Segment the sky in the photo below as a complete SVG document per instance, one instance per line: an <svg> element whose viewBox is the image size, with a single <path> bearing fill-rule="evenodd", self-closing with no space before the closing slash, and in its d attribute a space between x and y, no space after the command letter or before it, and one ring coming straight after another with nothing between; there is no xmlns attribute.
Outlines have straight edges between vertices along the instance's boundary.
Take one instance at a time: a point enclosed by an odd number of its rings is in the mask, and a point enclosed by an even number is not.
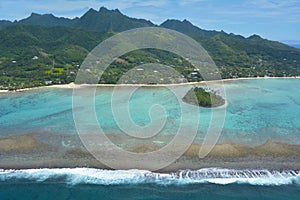
<svg viewBox="0 0 300 200"><path fill-rule="evenodd" d="M0 19L15 20L19 20L27 17L33 12L41 14L51 13L57 16L72 18L82 16L88 9L93 8L97 10L104 5L109 9L119 9L122 13L131 17L148 19L157 24L163 23L166 19L177 19L181 20L186 19L190 21L195 25L206 30L223 30L228 33L240 34L247 37L253 34L257 34L265 38L278 41L284 41L288 43L296 43L300 44L300 0L206 0L0 0Z"/></svg>

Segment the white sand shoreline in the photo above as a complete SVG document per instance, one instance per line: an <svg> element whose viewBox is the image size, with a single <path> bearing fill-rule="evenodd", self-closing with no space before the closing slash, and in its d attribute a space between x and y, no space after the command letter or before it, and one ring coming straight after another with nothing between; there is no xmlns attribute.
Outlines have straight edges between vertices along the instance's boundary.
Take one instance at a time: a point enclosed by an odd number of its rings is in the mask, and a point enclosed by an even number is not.
<svg viewBox="0 0 300 200"><path fill-rule="evenodd" d="M45 88L53 88L70 89L88 87L162 87L183 86L191 85L206 84L216 84L226 82L236 81L243 80L247 80L268 79L299 79L300 77L300 76L296 76L292 77L260 77L238 78L230 79L214 80L210 81L192 82L185 83L169 84L152 84L154 85L148 84L83 84L77 85L73 82L68 84L54 85L45 86L29 88L19 89L15 91L4 90L0 90L0 93L6 93L21 92L40 89Z"/></svg>

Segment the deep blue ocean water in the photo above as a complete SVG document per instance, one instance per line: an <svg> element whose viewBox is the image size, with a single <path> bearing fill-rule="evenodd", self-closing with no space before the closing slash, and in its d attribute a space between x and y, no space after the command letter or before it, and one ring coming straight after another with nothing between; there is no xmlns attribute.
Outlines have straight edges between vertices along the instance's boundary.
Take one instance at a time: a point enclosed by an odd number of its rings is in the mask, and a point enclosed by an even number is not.
<svg viewBox="0 0 300 200"><path fill-rule="evenodd" d="M144 185L117 185L113 186L91 185L86 184L84 185L70 186L59 183L30 183L30 187L25 183L13 183L3 184L0 184L0 200L10 200L15 199L32 200L37 199L41 200L56 199L77 200L88 199L92 200L93 199L110 200L114 199L135 200L164 200L168 199L175 200L183 200L187 199L192 200L208 199L215 200L238 200L242 199L261 200L281 200L285 199L294 200L298 200L300 195L300 191L298 186L289 185L287 186L260 186L238 185L239 184L228 185L201 184L178 186L160 186L148 184Z"/></svg>
<svg viewBox="0 0 300 200"><path fill-rule="evenodd" d="M190 182L189 177L183 180L178 176L175 180L161 179L157 182L142 176L135 177L124 180L124 176L119 177L117 172L112 171L104 176L102 172L91 177L85 173L74 173L61 169L58 176L56 172L43 171L37 173L1 171L0 176L0 200L5 199L135 199L300 199L299 175L295 173L292 177L280 174L275 176L268 174L261 177L224 177L219 180L211 179L207 180L204 176ZM258 79L227 82L225 86L228 104L226 111L225 124L219 142L235 142L247 144L260 144L270 139L296 144L300 144L300 79ZM1 137L37 132L51 134L76 134L72 113L72 89L52 89L29 90L29 92L0 94L0 117ZM177 127L176 125L180 117L178 106L172 93L162 88L142 88L135 95L131 102L134 122L141 125L146 124L151 121L147 112L153 102L159 101L166 109L169 120L161 134L172 134ZM97 89L96 101L97 115L104 130L110 133L121 133L113 117L110 107L110 99L111 88L106 87ZM200 109L201 120L197 137L201 138L209 123L211 109ZM193 116L189 114L183 122L187 127L194 123ZM126 103L120 98L116 105L122 106ZM154 120L160 120L160 116L154 116Z"/></svg>

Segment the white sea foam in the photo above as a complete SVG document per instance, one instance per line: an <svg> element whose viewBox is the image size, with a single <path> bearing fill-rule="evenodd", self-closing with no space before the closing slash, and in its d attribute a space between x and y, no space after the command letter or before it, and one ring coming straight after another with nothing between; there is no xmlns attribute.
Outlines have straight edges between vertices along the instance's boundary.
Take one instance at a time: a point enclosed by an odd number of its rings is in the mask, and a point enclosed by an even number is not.
<svg viewBox="0 0 300 200"><path fill-rule="evenodd" d="M59 180L71 185L82 184L116 185L117 184L148 184L146 183L165 185L197 184L210 183L226 185L224 184L240 184L263 185L284 185L295 184L300 185L300 171L290 170L279 171L271 170L238 170L230 169L210 168L195 170L182 170L172 173L155 173L143 170L105 170L89 168L73 168L51 169L35 169L13 170L0 170L0 181L20 180L21 181L25 180L30 181L42 182L51 180L55 181Z"/></svg>

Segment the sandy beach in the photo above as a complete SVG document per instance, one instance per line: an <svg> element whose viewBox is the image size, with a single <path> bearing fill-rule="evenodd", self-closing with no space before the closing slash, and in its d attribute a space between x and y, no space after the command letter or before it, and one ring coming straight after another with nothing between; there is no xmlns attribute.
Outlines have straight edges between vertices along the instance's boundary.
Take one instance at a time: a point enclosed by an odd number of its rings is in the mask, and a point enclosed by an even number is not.
<svg viewBox="0 0 300 200"><path fill-rule="evenodd" d="M68 84L54 85L45 86L30 88L19 89L15 91L4 90L0 90L0 93L15 92L21 92L46 88L53 88L72 89L76 88L93 87L163 87L184 86L190 85L209 84L217 84L227 82L243 80L247 80L266 79L299 79L300 77L300 76L297 76L293 77L260 77L240 78L230 79L214 80L210 81L192 82L173 84L123 84L77 84L73 83L73 82Z"/></svg>

